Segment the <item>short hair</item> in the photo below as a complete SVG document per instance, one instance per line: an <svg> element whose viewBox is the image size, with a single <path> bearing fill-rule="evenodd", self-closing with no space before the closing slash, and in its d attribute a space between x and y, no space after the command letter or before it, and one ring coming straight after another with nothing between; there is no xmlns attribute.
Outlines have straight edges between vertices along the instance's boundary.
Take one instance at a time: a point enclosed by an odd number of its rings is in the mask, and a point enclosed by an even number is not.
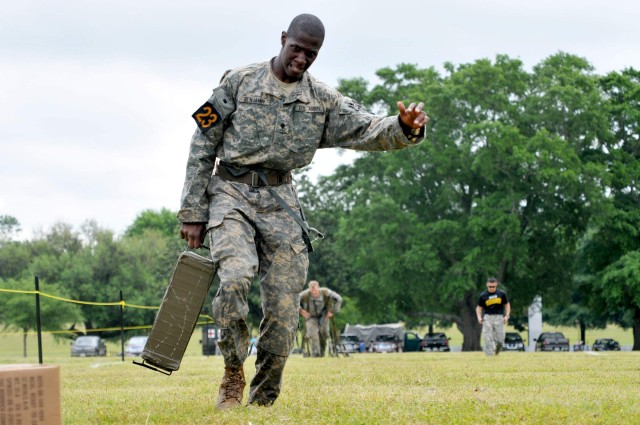
<svg viewBox="0 0 640 425"><path fill-rule="evenodd" d="M287 33L290 36L294 36L298 35L302 32L311 36L320 38L324 40L325 32L324 26L320 19L313 15L309 14L301 14L295 17L294 17L289 26Z"/></svg>
<svg viewBox="0 0 640 425"><path fill-rule="evenodd" d="M496 278L492 277L491 277L487 279L487 283L498 283L498 280Z"/></svg>
<svg viewBox="0 0 640 425"><path fill-rule="evenodd" d="M310 288L315 287L319 287L319 282L314 280L313 280L311 281L310 281L308 285L309 287Z"/></svg>

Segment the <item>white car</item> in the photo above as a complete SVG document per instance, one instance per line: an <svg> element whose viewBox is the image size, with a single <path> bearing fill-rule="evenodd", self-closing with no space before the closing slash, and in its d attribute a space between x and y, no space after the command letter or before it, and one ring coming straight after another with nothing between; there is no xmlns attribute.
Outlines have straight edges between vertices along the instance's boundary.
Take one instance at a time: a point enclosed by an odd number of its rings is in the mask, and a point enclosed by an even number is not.
<svg viewBox="0 0 640 425"><path fill-rule="evenodd" d="M392 335L378 335L373 343L370 345L369 350L371 352L387 353L390 352L401 352L400 344L396 337Z"/></svg>
<svg viewBox="0 0 640 425"><path fill-rule="evenodd" d="M356 335L341 335L339 343L341 345L345 352L350 353L354 353L359 352L360 348L360 341Z"/></svg>
<svg viewBox="0 0 640 425"><path fill-rule="evenodd" d="M136 336L130 338L125 344L125 356L139 356L143 351L149 336Z"/></svg>

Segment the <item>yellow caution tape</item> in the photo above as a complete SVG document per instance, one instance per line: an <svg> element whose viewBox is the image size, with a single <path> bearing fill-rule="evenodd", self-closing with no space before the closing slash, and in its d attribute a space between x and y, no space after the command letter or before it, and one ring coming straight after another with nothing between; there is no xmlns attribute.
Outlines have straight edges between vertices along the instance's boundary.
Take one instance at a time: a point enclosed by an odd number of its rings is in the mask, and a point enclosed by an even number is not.
<svg viewBox="0 0 640 425"><path fill-rule="evenodd" d="M51 334L62 334L69 333L73 334L78 333L85 333L89 334L92 333L108 331L129 330L133 330L148 329L152 328L152 325L141 325L139 326L131 326L119 327L99 328L87 330L68 330L46 331L42 331L42 333ZM7 336L24 335L24 332L0 332L0 336ZM211 324L209 321L200 321L195 324L200 325ZM204 317L209 318L211 316L206 315L199 315ZM36 333L37 332L32 332L35 336ZM26 332L28 334L31 332Z"/></svg>
<svg viewBox="0 0 640 425"><path fill-rule="evenodd" d="M128 304L124 301L112 302L93 302L76 300L60 297L34 290L16 290L0 288L0 292L27 294L39 294L45 297L65 302L87 305L106 306L118 306L142 309L159 309L159 306L145 306L133 304ZM75 333L111 331L116 331L121 329L128 330L147 329L152 327L152 325L145 325L141 326L116 327L93 329L87 331L75 330L41 331L44 333L56 334L69 333ZM209 320L206 322L197 322L196 325L202 325L214 321L211 316L204 314L198 315ZM24 335L24 332L14 333L6 333L0 332L0 335Z"/></svg>
<svg viewBox="0 0 640 425"><path fill-rule="evenodd" d="M0 292L16 293L25 294L39 294L45 297L71 303L87 305L106 306L119 306L142 309L158 309L160 306L145 306L133 304L128 304L124 301L112 302L95 302L76 300L60 297L34 290L30 291L5 289L0 288Z"/></svg>

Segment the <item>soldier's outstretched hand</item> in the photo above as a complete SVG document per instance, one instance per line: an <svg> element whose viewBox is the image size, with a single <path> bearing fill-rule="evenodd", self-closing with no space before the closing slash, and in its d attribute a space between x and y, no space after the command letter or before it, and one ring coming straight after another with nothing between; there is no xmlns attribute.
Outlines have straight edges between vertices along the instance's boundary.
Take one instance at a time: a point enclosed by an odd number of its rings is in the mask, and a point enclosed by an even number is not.
<svg viewBox="0 0 640 425"><path fill-rule="evenodd" d="M424 106L423 102L416 104L412 102L407 108L401 101L397 101L397 106L399 110L400 119L401 119L403 123L409 127L416 129L424 126L429 120L429 118L423 110Z"/></svg>

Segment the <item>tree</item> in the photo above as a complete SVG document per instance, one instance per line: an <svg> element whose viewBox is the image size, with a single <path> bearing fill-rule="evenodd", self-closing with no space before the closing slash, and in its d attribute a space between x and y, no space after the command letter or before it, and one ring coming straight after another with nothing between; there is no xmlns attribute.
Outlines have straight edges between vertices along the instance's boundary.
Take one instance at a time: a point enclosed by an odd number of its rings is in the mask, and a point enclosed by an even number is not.
<svg viewBox="0 0 640 425"><path fill-rule="evenodd" d="M584 265L585 273L591 276L594 290L589 304L593 310L624 327L633 326L634 341L633 350L640 350L640 301L633 291L637 286L638 253L640 249L640 158L640 72L632 69L628 69L621 72L613 72L600 79L600 83L603 89L606 101L605 107L608 114L610 134L606 141L606 151L597 158L607 169L607 184L606 191L611 207L604 219L593 223L581 253L581 260Z"/></svg>
<svg viewBox="0 0 640 425"><path fill-rule="evenodd" d="M0 215L0 244L12 240L13 236L17 235L21 230L20 223L15 217L7 215Z"/></svg>
<svg viewBox="0 0 640 425"><path fill-rule="evenodd" d="M36 308L34 295L15 293L4 293L0 298L0 321L6 329L17 329L23 332L23 356L27 358L27 336L29 331L36 329ZM75 322L81 318L80 312L76 305L51 299L41 296L41 319L42 329L46 331L57 331ZM34 291L34 283L32 279L18 279L0 280L1 288L21 291ZM66 293L56 285L51 285L41 282L40 290L45 293L54 294L61 297L66 297Z"/></svg>
<svg viewBox="0 0 640 425"><path fill-rule="evenodd" d="M28 268L31 261L31 250L29 244L24 242L9 241L0 244L0 279L18 278L26 273L28 274Z"/></svg>
<svg viewBox="0 0 640 425"><path fill-rule="evenodd" d="M180 224L176 217L176 213L164 208L163 207L160 211L146 210L138 214L133 223L129 226L125 232L125 236L142 236L146 230L155 230L170 238L179 236L179 230Z"/></svg>
<svg viewBox="0 0 640 425"><path fill-rule="evenodd" d="M82 314L82 321L87 331L104 328L119 327L119 306L101 306L94 303L114 303L119 301L119 294L122 290L126 303L147 306L159 306L180 251L177 234L169 238L156 229L145 229L141 235L117 238L111 230L101 228L94 222L90 221L81 225L81 232L76 231L69 225L58 223L48 232L42 232L32 243L36 255L30 266L30 273L42 276L44 280L55 283L73 295L73 299L87 302L79 307ZM125 325L153 324L156 310L129 308L125 310ZM118 331L102 332L103 337L117 336Z"/></svg>
<svg viewBox="0 0 640 425"><path fill-rule="evenodd" d="M640 350L640 251L637 250L626 253L615 262L609 265L602 273L602 278L598 281L599 285L599 293L603 296L604 302L609 307L613 306L623 312L622 323L631 323L633 331L634 342L633 347L634 352Z"/></svg>
<svg viewBox="0 0 640 425"><path fill-rule="evenodd" d="M524 315L534 295L554 294L557 303L568 298L577 242L592 215L597 214L602 190L602 169L590 160L589 152L597 149L604 131L600 126L606 124L596 78L586 60L560 53L540 63L530 75L518 60L499 55L493 63L485 59L459 66L445 65L448 76L442 77L432 69L420 70L408 64L377 72L383 82L366 95L367 107L384 104L390 112L398 99L426 99L431 122L428 141L414 148L386 154L368 154L356 160L354 166L335 175L333 187L346 190L338 235L343 256L354 258L355 280L360 291L386 307L382 313L407 321L419 314L425 319L433 317L456 324L464 335L463 350L479 350L481 329L475 318L476 299L487 277L496 276L509 291L515 315Z"/></svg>

